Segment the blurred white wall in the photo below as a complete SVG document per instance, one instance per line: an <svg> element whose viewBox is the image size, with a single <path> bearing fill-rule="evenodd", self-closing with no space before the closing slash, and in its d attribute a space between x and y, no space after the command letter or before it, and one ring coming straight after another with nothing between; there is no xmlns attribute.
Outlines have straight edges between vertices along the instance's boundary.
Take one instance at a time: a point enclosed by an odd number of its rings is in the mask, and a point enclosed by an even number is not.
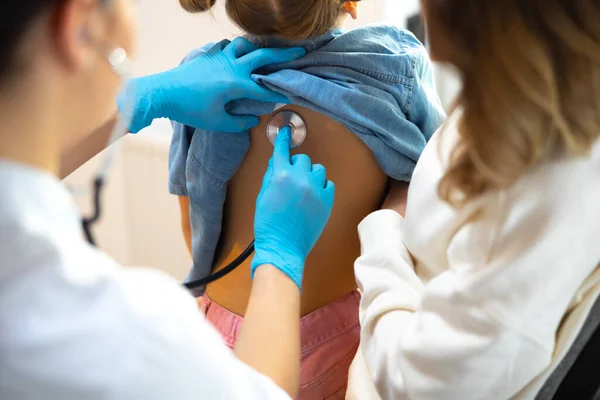
<svg viewBox="0 0 600 400"><path fill-rule="evenodd" d="M176 198L167 193L167 165L168 147L171 131L170 124L163 119L135 136L123 138L121 152L111 173L104 195L104 217L94 230L100 247L122 264L150 266L163 269L179 279L183 278L192 263L185 247L180 229L179 211ZM238 36L239 30L225 17L223 1L219 1L210 13L191 15L181 9L177 0L140 0L139 5L139 45L134 62L135 74L142 75L163 71L177 65L188 52L208 42ZM406 17L418 10L418 0L366 0L360 3L360 17L358 21L351 21L349 28L376 22L385 22L404 26ZM68 184L88 184L98 162L98 156L66 179ZM76 200L84 212L89 212L90 196L79 196Z"/></svg>

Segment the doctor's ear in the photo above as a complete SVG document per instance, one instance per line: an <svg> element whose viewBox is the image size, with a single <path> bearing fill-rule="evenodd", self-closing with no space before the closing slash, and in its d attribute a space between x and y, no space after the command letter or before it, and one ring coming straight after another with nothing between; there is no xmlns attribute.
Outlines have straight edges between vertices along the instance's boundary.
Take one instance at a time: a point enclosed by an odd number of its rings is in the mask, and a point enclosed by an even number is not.
<svg viewBox="0 0 600 400"><path fill-rule="evenodd" d="M104 36L107 25L102 12L98 0L65 0L58 6L52 19L54 30L56 48L57 48L61 63L67 68L76 70L92 65L99 55L98 48L98 39Z"/></svg>
<svg viewBox="0 0 600 400"><path fill-rule="evenodd" d="M358 2L348 1L343 4L343 11L344 11L350 15L352 19L356 20L359 16L358 7Z"/></svg>

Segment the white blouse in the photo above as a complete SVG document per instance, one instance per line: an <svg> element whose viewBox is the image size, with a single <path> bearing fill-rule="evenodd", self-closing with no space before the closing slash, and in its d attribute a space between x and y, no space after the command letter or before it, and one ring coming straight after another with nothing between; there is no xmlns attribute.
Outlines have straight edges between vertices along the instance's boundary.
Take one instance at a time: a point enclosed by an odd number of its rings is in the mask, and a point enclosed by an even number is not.
<svg viewBox="0 0 600 400"><path fill-rule="evenodd" d="M437 133L427 146L417 166L410 187L406 220L391 210L379 211L367 217L359 227L363 253L355 264L355 274L363 295L360 313L362 334L360 352L366 368L361 375L370 375L382 399L506 399L516 395L549 366L554 352L557 329L583 284L600 263L600 142L595 145L588 157L554 162L529 172L507 190L487 194L459 210L454 210L438 197L437 188L446 166L448 153L457 134L455 124L449 119L447 130ZM479 218L471 220L480 211Z"/></svg>

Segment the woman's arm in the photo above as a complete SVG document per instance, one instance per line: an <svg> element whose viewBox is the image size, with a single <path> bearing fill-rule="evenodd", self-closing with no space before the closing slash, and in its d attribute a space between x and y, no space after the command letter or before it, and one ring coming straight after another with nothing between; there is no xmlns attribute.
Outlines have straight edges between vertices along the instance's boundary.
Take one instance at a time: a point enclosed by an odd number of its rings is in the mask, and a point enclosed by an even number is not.
<svg viewBox="0 0 600 400"><path fill-rule="evenodd" d="M537 184L529 181L519 185L519 192L492 194L485 201L479 218L460 227L450 239L442 261L444 271L424 285L415 273L413 259L404 244L404 219L392 210L379 211L366 218L359 228L363 253L354 266L356 277L363 294L360 311L361 331L361 352L382 399L428 398L503 399L513 397L549 365L554 349L556 331L576 292L600 259L600 250L596 242L600 229L594 217L590 217L591 205L600 201L600 192L580 182L570 174L564 174L565 182ZM570 196L566 202L565 191Z"/></svg>
<svg viewBox="0 0 600 400"><path fill-rule="evenodd" d="M363 294L360 311L361 331L361 350L379 393L384 400L393 399L426 398L503 399L510 398L546 367L552 353L552 336L557 327L549 323L550 342L539 341L539 324L530 319L533 331L529 333L525 319L514 320L508 316L505 301L511 300L516 308L537 304L531 299L545 290L541 281L524 294L516 285L507 286L509 265L501 279L500 265L482 265L449 270L441 274L424 286L416 274L411 256L403 244L403 218L395 212L387 210L375 213L365 219L359 229L364 252L355 265L356 278ZM530 283L537 277L520 276ZM538 309L538 317L549 310ZM485 278L486 271L497 276Z"/></svg>
<svg viewBox="0 0 600 400"><path fill-rule="evenodd" d="M276 103L288 101L286 97L257 84L250 77L253 70L269 64L288 62L305 55L306 51L301 48L279 49L259 49L241 37L230 43L226 42L215 45L207 56L201 54L194 60L175 68L158 74L129 80L117 100L119 108L129 123L129 128L135 133L151 124L154 119L163 117L194 127L221 132L241 132L258 124L258 118L249 116L234 116L227 113L225 105L236 98L244 98ZM65 177L96 155L105 148L117 118L112 119L80 142L63 151L60 177ZM189 112L189 107L194 107L193 113Z"/></svg>
<svg viewBox="0 0 600 400"><path fill-rule="evenodd" d="M291 279L278 269L270 265L265 265L256 270L252 291L242 328L235 347L235 354L241 360L263 374L270 377L293 398L296 396L300 371L300 339L299 335L300 305L300 291L298 287Z"/></svg>
<svg viewBox="0 0 600 400"><path fill-rule="evenodd" d="M102 126L81 141L64 150L61 156L60 177L64 178L73 172L95 156L105 149L107 145L114 126L116 122L116 118L112 118Z"/></svg>
<svg viewBox="0 0 600 400"><path fill-rule="evenodd" d="M251 269L254 280L250 299L243 326L237 341L236 354L249 365L273 379L292 396L296 395L299 374L300 352L299 326L300 312L300 291L306 258L321 234L330 216L333 205L335 188L331 182L327 181L325 167L313 164L307 155L290 156L291 130L283 128L277 138L273 155L263 180L262 188L257 199L255 217L255 254Z"/></svg>

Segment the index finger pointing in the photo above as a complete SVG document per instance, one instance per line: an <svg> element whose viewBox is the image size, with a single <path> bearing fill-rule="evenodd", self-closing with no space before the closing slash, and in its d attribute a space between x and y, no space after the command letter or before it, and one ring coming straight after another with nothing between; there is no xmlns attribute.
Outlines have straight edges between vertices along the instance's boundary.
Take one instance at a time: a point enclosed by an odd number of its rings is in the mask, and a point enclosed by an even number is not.
<svg viewBox="0 0 600 400"><path fill-rule="evenodd" d="M290 165L290 150L291 136L292 132L289 126L287 126L280 129L276 139L274 147L273 160L274 168L278 169L279 168Z"/></svg>

